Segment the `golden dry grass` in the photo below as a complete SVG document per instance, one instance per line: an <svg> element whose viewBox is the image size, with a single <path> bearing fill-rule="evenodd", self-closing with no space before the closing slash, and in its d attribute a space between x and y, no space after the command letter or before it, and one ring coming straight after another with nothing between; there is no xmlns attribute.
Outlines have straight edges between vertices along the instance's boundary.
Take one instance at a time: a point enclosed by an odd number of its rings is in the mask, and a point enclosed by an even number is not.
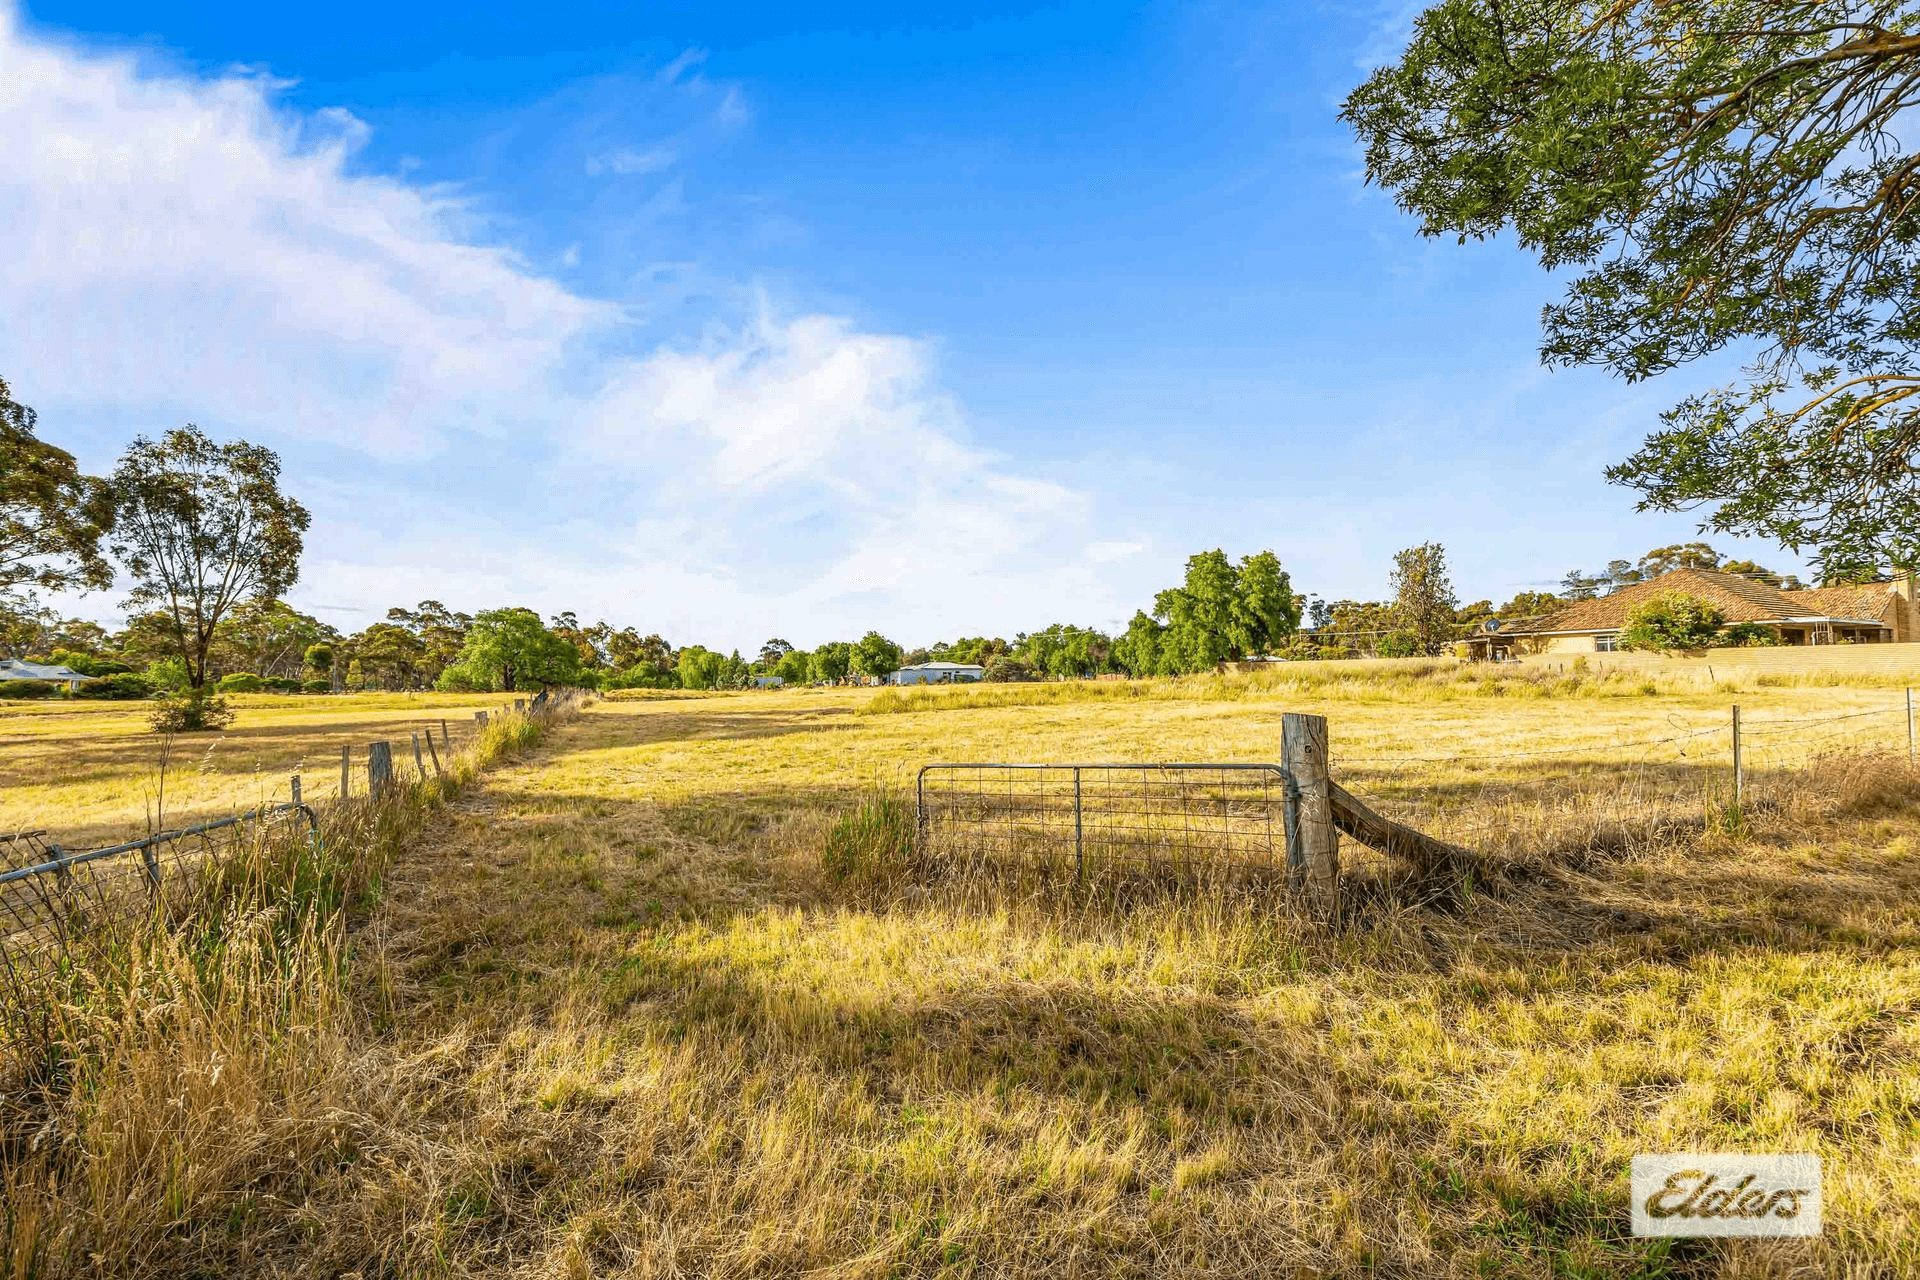
<svg viewBox="0 0 1920 1280"><path fill-rule="evenodd" d="M786 1275L1920 1275L1920 805L1885 687L1741 689L1749 722L1777 725L1875 711L1769 752L1761 801L1734 815L1708 792L1721 757L1652 755L1646 741L1720 723L1726 692L1383 695L1248 683L1084 697L943 690L921 708L874 715L870 691L607 703L463 792L394 865L347 961L345 999L291 970L274 1012L235 1001L128 1025L114 1072L70 1122L88 1151L69 1183L9 1186L15 1274ZM1336 762L1355 788L1463 796L1514 871L1459 900L1425 907L1382 889L1336 935L1247 895L1166 893L1133 902L914 883L857 891L822 872L821 857L841 815L929 758L1271 759L1283 708L1329 714ZM1624 1165L1637 1150L1816 1150L1827 1161L1827 1234L1816 1243L1652 1243L1627 1237ZM1668 805L1697 790L1692 824L1572 807L1509 785L1573 763L1586 790L1633 765ZM1499 744L1554 754L1502 761ZM110 1138L152 1132L136 1153Z"/></svg>
<svg viewBox="0 0 1920 1280"><path fill-rule="evenodd" d="M378 738L397 739L399 753L411 756L409 733L446 720L457 746L473 733L473 711L511 702L511 695L422 693L325 696L227 695L237 714L233 728L220 734L182 734L173 741L162 788L163 737L148 729L146 704L84 701L0 702L0 832L47 829L72 848L109 843L150 829L219 817L269 800L285 800L289 775L303 773L306 793L317 798L338 792L341 746L352 747L356 769L364 771L366 743Z"/></svg>

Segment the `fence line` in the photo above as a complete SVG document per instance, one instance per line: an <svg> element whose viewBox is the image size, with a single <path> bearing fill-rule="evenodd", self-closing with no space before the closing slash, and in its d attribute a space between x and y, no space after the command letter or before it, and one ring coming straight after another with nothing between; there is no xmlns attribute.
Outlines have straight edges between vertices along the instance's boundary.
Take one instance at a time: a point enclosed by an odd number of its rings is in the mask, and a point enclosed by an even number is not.
<svg viewBox="0 0 1920 1280"><path fill-rule="evenodd" d="M275 820L296 815L305 820L307 842L316 857L323 852L318 803L349 804L377 802L445 777L461 752L477 743L490 713L476 712L475 730L455 749L447 719L439 719L439 742L449 758L419 752L422 734L430 747L434 742L433 726L402 727L411 737L414 765L411 778L392 760L391 740L374 740L367 747L368 785L355 795L351 744L343 748L341 787L329 800L312 796L300 772L290 776L288 801L260 804L244 812L83 851L67 851L42 829L0 835L0 981L8 988L3 1021L31 1005L29 976L50 956L67 954L76 935L149 914L171 923L190 902L201 875L215 867L247 838L264 834ZM515 700L514 712L544 723L579 704L579 691Z"/></svg>
<svg viewBox="0 0 1920 1280"><path fill-rule="evenodd" d="M1076 881L1107 870L1226 871L1264 875L1284 865L1286 886L1297 891L1317 886L1302 870L1310 862L1335 881L1314 898L1338 903L1338 845L1307 856L1300 845L1305 798L1325 794L1333 829L1405 869L1452 873L1479 857L1530 856L1575 844L1594 851L1691 824L1744 822L1746 810L1776 804L1806 771L1835 755L1920 757L1910 693L1895 707L1816 716L1751 718L1732 705L1715 724L1621 742L1580 744L1525 752L1490 751L1348 759L1321 745L1297 759L1292 746L1318 717L1283 715L1283 763L935 763L921 769L915 785L916 834L922 853L934 857L993 858L1065 870L1069 862ZM1499 776L1509 762L1549 759L1564 763L1544 777ZM1487 764L1490 770L1453 778L1410 766ZM1234 775L1262 778L1259 794L1227 782Z"/></svg>

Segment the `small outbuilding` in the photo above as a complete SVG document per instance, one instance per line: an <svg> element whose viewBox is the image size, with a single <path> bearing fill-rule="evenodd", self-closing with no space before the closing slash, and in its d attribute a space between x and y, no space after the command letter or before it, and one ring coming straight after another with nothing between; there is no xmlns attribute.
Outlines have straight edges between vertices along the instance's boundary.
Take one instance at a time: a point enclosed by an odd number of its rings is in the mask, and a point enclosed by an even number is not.
<svg viewBox="0 0 1920 1280"><path fill-rule="evenodd" d="M949 662L931 661L902 667L891 675L890 682L897 685L944 683L978 682L984 677L984 666Z"/></svg>

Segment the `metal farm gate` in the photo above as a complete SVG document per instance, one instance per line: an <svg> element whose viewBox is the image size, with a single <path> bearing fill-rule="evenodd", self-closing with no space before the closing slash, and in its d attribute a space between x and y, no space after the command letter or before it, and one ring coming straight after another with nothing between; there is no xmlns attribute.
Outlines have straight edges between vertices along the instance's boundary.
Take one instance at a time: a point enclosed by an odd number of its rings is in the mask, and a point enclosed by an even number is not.
<svg viewBox="0 0 1920 1280"><path fill-rule="evenodd" d="M1079 880L1114 869L1163 870L1182 875L1250 877L1301 892L1322 914L1337 914L1339 901L1338 841L1341 833L1429 873L1456 866L1464 851L1378 815L1330 779L1326 718L1289 712L1282 717L1282 763L1055 763L939 762L922 766L915 781L916 840L923 855L938 858L1003 860L1067 872Z"/></svg>

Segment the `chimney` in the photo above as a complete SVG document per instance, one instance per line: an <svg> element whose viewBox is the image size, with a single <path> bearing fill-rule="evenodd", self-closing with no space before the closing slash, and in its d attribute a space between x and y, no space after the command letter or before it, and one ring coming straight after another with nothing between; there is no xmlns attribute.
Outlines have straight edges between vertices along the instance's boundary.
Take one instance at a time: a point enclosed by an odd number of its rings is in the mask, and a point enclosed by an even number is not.
<svg viewBox="0 0 1920 1280"><path fill-rule="evenodd" d="M1895 611L1895 633L1893 638L1897 642L1920 641L1920 607L1916 607L1914 574L1911 569L1896 569L1892 576L1890 584L1894 594L1900 602Z"/></svg>

